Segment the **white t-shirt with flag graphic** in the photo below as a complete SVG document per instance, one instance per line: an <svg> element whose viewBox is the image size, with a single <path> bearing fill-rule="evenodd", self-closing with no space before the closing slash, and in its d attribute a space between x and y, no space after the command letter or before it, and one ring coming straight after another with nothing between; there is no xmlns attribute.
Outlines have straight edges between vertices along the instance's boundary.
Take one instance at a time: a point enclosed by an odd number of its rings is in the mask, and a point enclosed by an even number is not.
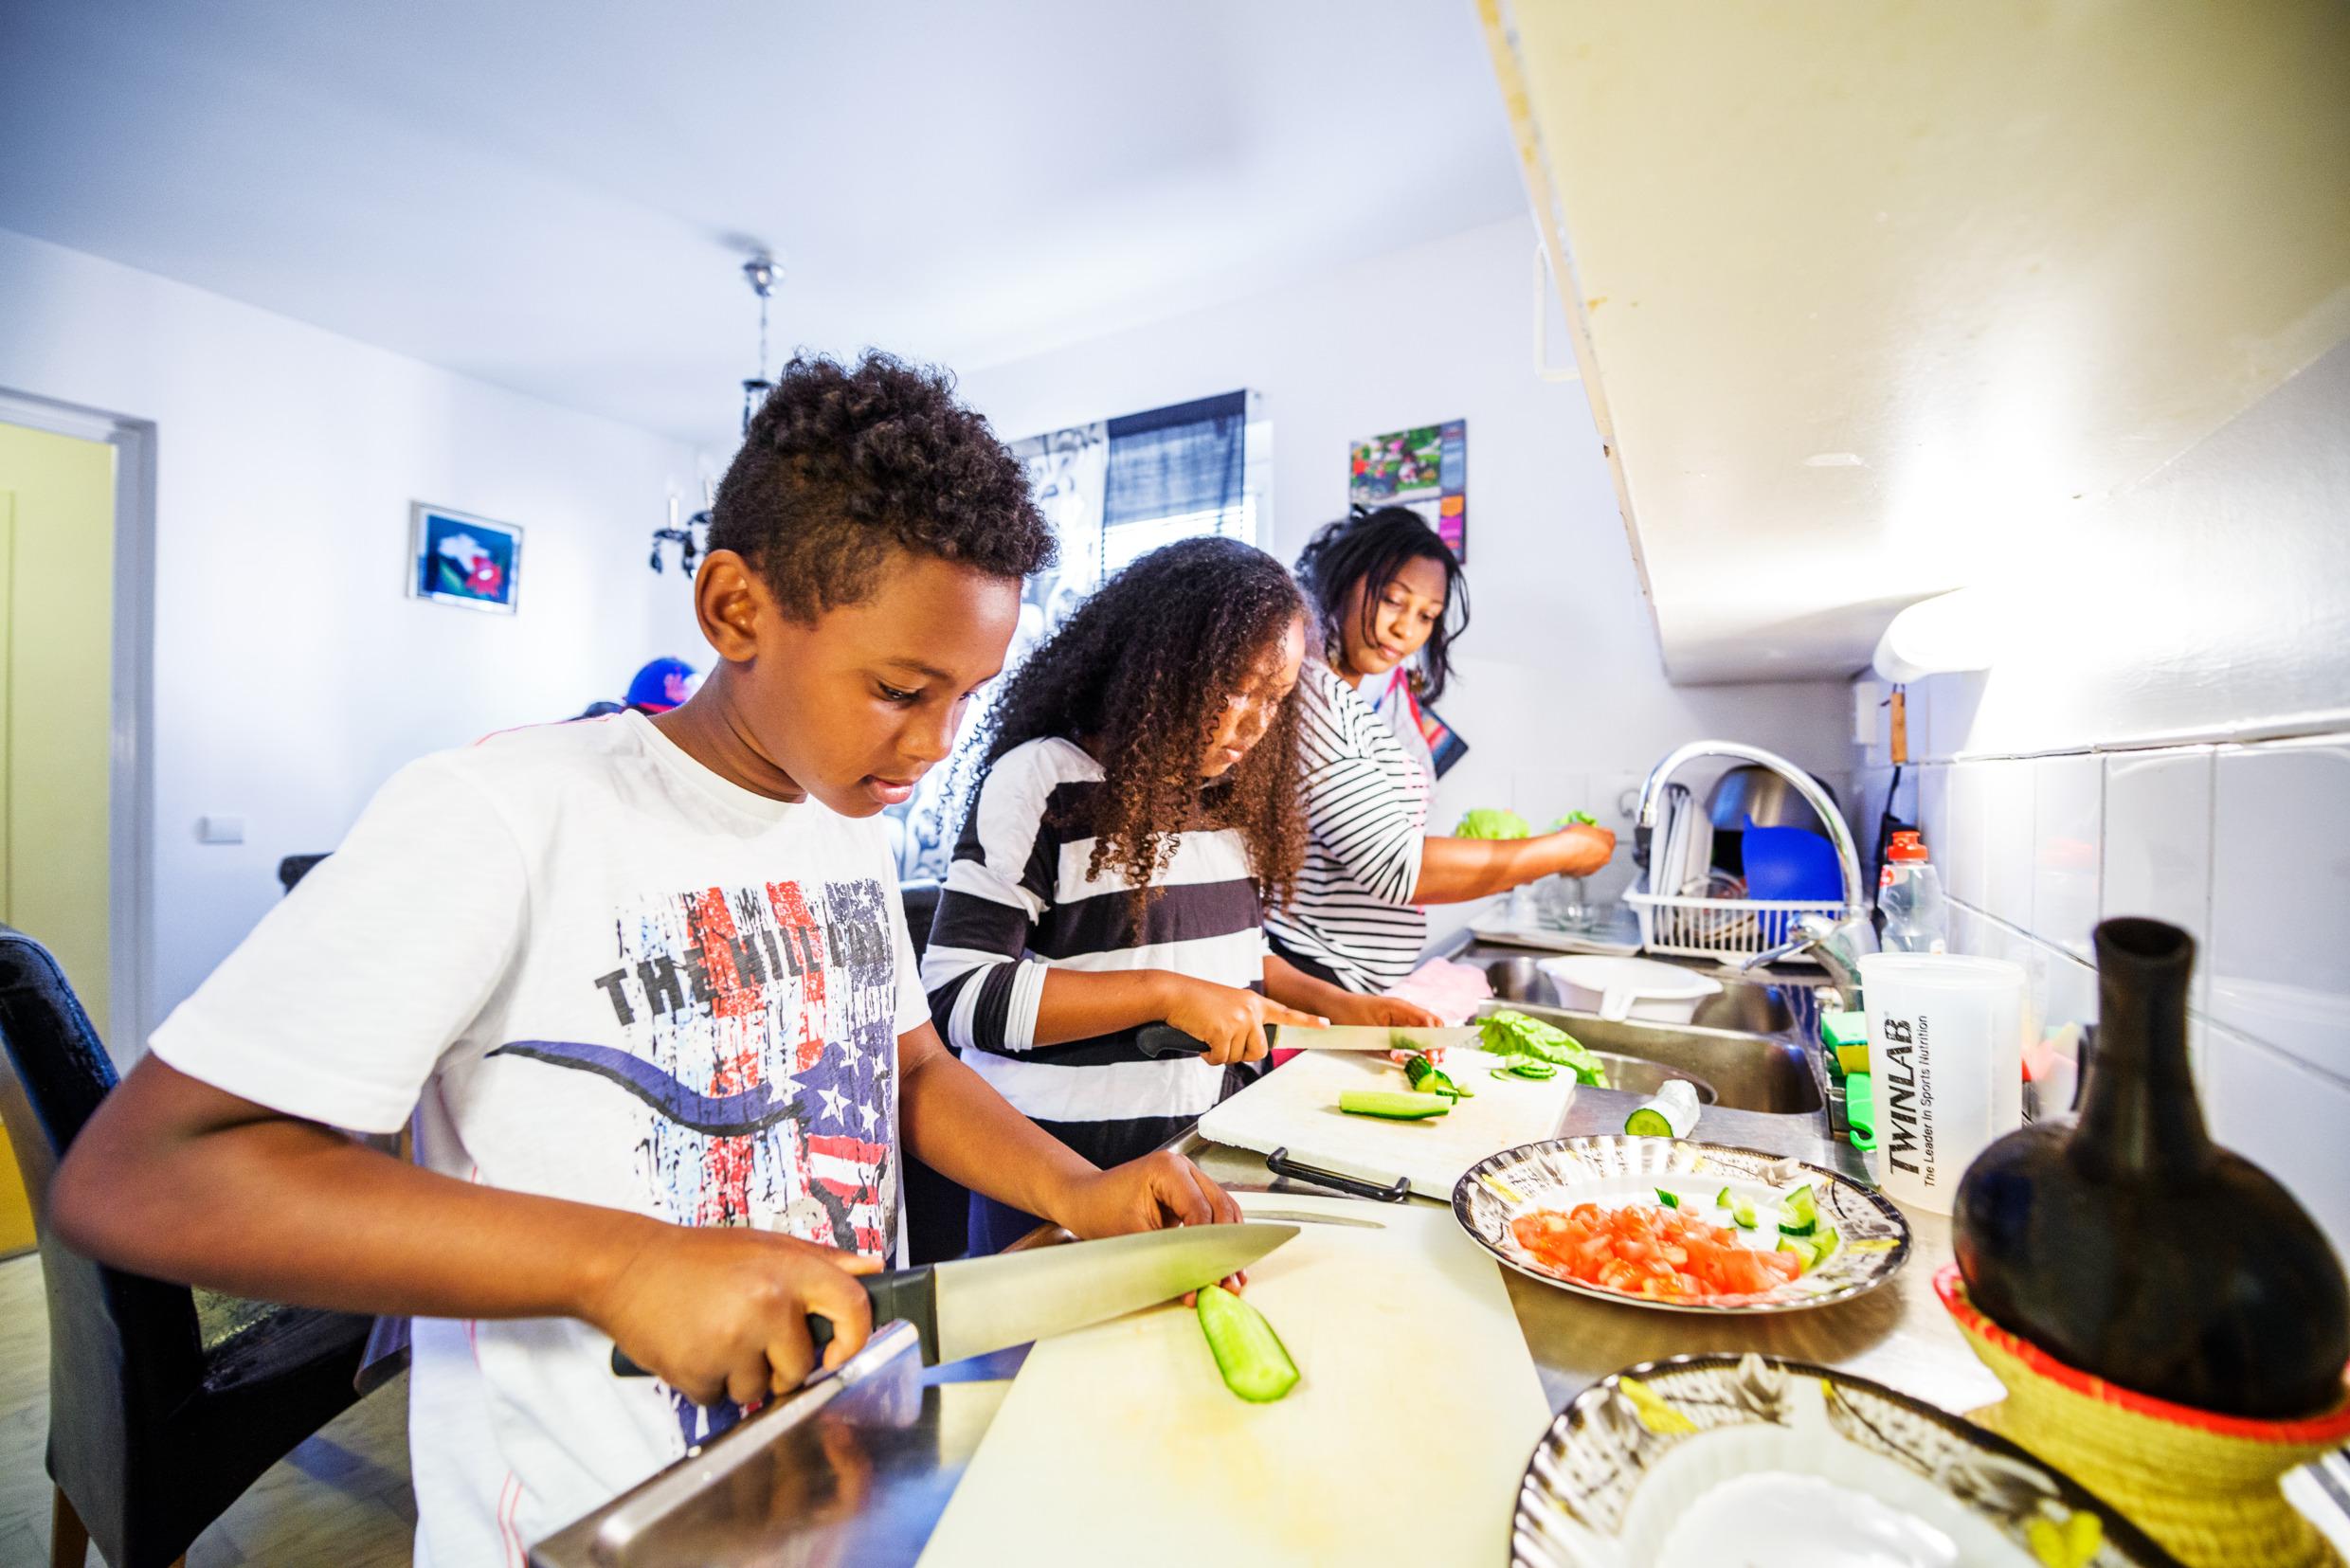
<svg viewBox="0 0 2350 1568"><path fill-rule="evenodd" d="M362 1131L391 1132L413 1118L419 1162L458 1179L696 1224L749 1224L890 1259L898 1246L896 1036L928 1019L880 823L743 791L690 759L640 713L506 732L410 765L385 785L335 854L314 870L152 1038L153 1050L176 1070L284 1113ZM735 1418L732 1406L705 1412L660 1383L612 1375L609 1340L573 1319L414 1324L409 1440L419 1515L417 1560L436 1568L521 1567L529 1545L626 1489Z"/></svg>

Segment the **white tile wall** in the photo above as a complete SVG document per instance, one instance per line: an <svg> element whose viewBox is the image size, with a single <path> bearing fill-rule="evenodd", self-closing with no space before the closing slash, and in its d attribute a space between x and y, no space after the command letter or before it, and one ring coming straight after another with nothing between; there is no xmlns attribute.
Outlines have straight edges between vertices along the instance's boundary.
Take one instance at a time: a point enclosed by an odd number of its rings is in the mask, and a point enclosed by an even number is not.
<svg viewBox="0 0 2350 1568"><path fill-rule="evenodd" d="M1987 908L1988 867L1987 802L1991 773L1996 763L1962 763L1951 766L1946 790L1944 847L1935 852L1942 866L1945 888L1954 897L1978 910Z"/></svg>
<svg viewBox="0 0 2350 1568"><path fill-rule="evenodd" d="M2213 789L2213 748L2196 748L2115 754L2105 759L2106 793L2103 831L2101 918L2127 915L2150 916L2183 928L2196 939L2200 950L2192 1000L2197 1012L2209 1011Z"/></svg>
<svg viewBox="0 0 2350 1568"><path fill-rule="evenodd" d="M2199 939L2189 1039L2199 1090L2215 1137L2282 1178L2350 1255L2350 734L2272 743L1925 764L1918 772L1922 823L1951 896L1953 949L2022 962L2031 980L2033 1016L2044 1032L2096 1018L2096 981L2088 935L2097 918L2146 914L2182 926Z"/></svg>
<svg viewBox="0 0 2350 1568"><path fill-rule="evenodd" d="M2210 1075L2218 1091L2205 1098L2205 1115L2217 1141L2258 1164L2284 1182L2327 1232L2339 1253L2350 1253L2350 1085L2312 1072L2288 1056L2215 1025L2207 1030L2206 1048L2212 1057Z"/></svg>
<svg viewBox="0 0 2350 1568"><path fill-rule="evenodd" d="M1917 769L1916 809L1918 822L1931 859L1940 869L1944 879L1945 892L1953 892L1949 880L1953 867L1947 865L1951 766L1940 764L1928 764Z"/></svg>
<svg viewBox="0 0 2350 1568"><path fill-rule="evenodd" d="M2338 1079L2350 1080L2350 736L2326 741L2226 748L2216 754L2210 942L2211 1011L2214 1021L2331 1072ZM2350 1134L2347 1122L2337 1127L2338 1140Z"/></svg>
<svg viewBox="0 0 2350 1568"><path fill-rule="evenodd" d="M2099 916L2099 871L2104 770L2099 757L2085 754L2044 758L2034 762L2034 824L2033 835L2033 910L2025 928L2083 961L2091 958L2090 932Z"/></svg>
<svg viewBox="0 0 2350 1568"><path fill-rule="evenodd" d="M2027 761L1962 765L1983 770L1983 831L1979 852L1982 861L1982 909L1996 918L2021 930L2033 928L2033 900L2036 857L2034 842L2036 766Z"/></svg>

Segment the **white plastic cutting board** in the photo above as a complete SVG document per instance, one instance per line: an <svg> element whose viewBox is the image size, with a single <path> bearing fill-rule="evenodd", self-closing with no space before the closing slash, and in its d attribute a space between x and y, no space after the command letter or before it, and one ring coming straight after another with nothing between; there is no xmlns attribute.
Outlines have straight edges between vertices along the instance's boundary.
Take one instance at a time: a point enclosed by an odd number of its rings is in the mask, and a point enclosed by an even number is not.
<svg viewBox="0 0 2350 1568"><path fill-rule="evenodd" d="M1340 1092L1348 1088L1405 1090L1409 1083L1383 1053L1306 1052L1210 1110L1198 1125L1201 1135L1216 1143L1265 1154L1285 1146L1292 1160L1387 1182L1405 1177L1415 1193L1449 1204L1454 1185L1467 1169L1492 1153L1554 1135L1563 1122L1576 1086L1570 1072L1542 1082L1491 1076L1499 1061L1480 1050L1448 1052L1444 1069L1474 1096L1457 1103L1448 1115L1413 1123L1346 1114L1337 1109Z"/></svg>
<svg viewBox="0 0 2350 1568"><path fill-rule="evenodd" d="M1280 1402L1252 1406L1226 1391L1192 1310L1172 1304L1039 1343L1022 1366L920 1559L921 1568L1019 1563L1020 1568L1422 1568L1507 1561L1514 1500L1526 1462L1550 1414L1497 1268L1459 1229L1447 1208L1242 1193L1244 1209L1340 1215L1378 1221L1380 1230L1313 1224L1251 1270L1247 1296L1271 1321L1301 1370L1301 1382Z"/></svg>

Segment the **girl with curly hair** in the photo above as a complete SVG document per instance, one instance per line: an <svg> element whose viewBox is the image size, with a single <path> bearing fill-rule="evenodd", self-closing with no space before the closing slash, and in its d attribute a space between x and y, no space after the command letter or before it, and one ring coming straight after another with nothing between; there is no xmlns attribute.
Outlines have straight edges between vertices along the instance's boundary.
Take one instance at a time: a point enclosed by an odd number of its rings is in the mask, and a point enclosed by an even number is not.
<svg viewBox="0 0 2350 1568"><path fill-rule="evenodd" d="M923 968L935 1023L970 1066L1030 1117L1096 1164L1115 1164L1176 1138L1228 1091L1241 1069L1266 1056L1265 1023L1434 1021L1409 1003L1352 995L1270 956L1262 928L1265 902L1290 889L1307 850L1298 778L1298 716L1289 698L1305 660L1306 603L1274 558L1236 540L1182 541L1142 557L1106 584L1023 663L990 712L981 773L936 913ZM997 1251L1039 1221L975 1194L968 1236L974 1253ZM1148 1058L1134 1044L1140 1028L1165 1020L1207 1042L1204 1056Z"/></svg>

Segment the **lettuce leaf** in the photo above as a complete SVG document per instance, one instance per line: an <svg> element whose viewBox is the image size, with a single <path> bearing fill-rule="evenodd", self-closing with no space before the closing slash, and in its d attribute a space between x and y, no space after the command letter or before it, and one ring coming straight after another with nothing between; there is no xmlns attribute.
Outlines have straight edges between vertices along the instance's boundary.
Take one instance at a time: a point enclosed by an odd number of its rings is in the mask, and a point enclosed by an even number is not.
<svg viewBox="0 0 2350 1568"><path fill-rule="evenodd" d="M1455 830L1454 837L1481 839L1515 839L1530 837L1532 829L1526 820L1514 811L1495 808L1476 808L1466 813Z"/></svg>
<svg viewBox="0 0 2350 1568"><path fill-rule="evenodd" d="M1579 1041L1555 1026L1516 1011L1499 1010L1486 1015L1477 1021L1487 1053L1501 1056L1530 1056L1571 1071L1581 1083L1594 1087L1609 1088L1603 1063Z"/></svg>

